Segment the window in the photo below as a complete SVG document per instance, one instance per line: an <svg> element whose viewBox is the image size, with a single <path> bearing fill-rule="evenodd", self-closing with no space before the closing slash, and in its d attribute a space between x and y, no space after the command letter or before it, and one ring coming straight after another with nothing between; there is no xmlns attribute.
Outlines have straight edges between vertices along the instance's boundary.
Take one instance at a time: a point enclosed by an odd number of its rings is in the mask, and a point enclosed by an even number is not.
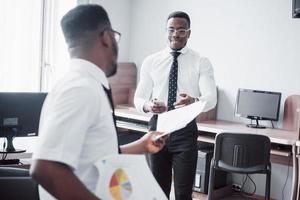
<svg viewBox="0 0 300 200"><path fill-rule="evenodd" d="M44 50L45 54L44 54L42 66L43 65L42 91L46 91L50 90L57 80L58 80L65 74L68 69L69 55L67 51L67 46L64 39L60 24L60 21L62 17L67 11L76 6L76 0L60 1L62 0L47 0L45 7L47 8L45 12L46 14L46 18L44 26L44 35L45 39L44 46Z"/></svg>
<svg viewBox="0 0 300 200"><path fill-rule="evenodd" d="M68 67L67 63L69 58L60 26L60 19L67 11L76 5L76 0L60 1L62 0L31 0L30 2L17 0L4 0L0 2L0 42L1 46L0 51L0 91L13 92L46 91L50 89L55 81L63 75Z"/></svg>
<svg viewBox="0 0 300 200"><path fill-rule="evenodd" d="M11 0L5 0L0 2L0 25L1 29L0 36L0 42L1 46L0 51L0 91L38 91L40 86L40 62L41 29L42 1L38 0L27 1Z"/></svg>

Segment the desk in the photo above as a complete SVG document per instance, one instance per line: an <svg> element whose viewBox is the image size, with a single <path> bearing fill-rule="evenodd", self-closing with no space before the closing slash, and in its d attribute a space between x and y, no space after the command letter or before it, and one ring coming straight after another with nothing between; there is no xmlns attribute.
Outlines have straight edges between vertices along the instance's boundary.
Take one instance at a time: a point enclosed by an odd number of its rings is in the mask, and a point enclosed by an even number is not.
<svg viewBox="0 0 300 200"><path fill-rule="evenodd" d="M122 128L130 130L132 130L145 133L148 132L147 124L149 121L152 115L150 114L145 114L138 112L135 108L131 107L123 106L118 106L115 110L116 120L117 126L118 128Z"/></svg>
<svg viewBox="0 0 300 200"><path fill-rule="evenodd" d="M254 128L250 128L248 127L244 124L226 121L218 120L216 121L203 121L199 123L197 123L198 129L199 131L203 131L215 133L228 132L240 132L244 133L257 134L264 135L269 137L272 143L276 143L286 145L293 145L297 139L297 132L295 131L289 131L281 129L276 129L268 128L262 129Z"/></svg>
<svg viewBox="0 0 300 200"><path fill-rule="evenodd" d="M27 152L19 153L9 153L7 154L5 159L20 159L20 162L24 164L17 165L13 165L11 166L18 167L24 167L28 168L31 160L32 154L34 151L37 141L38 137L16 137L13 142L16 149L25 149L26 151ZM3 138L0 139L0 144L4 143L3 142ZM1 152L0 155L0 159L1 159L3 155ZM7 165L2 165L5 166L9 166Z"/></svg>
<svg viewBox="0 0 300 200"><path fill-rule="evenodd" d="M209 143L214 143L214 138L216 134L223 132L239 132L246 133L259 134L264 135L269 137L272 144L279 144L289 148L288 150L282 149L271 149L271 158L272 162L282 163L288 163L292 155L293 157L293 175L292 190L291 199L295 199L299 200L299 183L297 189L296 189L298 181L298 168L300 156L300 141L296 142L299 137L299 131L289 131L281 129L270 129L272 128L261 129L249 128L244 124L233 122L218 120L213 121L202 121L199 123L197 125L199 132L198 141ZM117 126L121 128L125 128L130 130L134 130L142 132L147 132L147 127L139 127L137 123L144 122L148 122L151 116L140 113L133 108L124 107L117 107L115 112L117 119ZM296 145L298 145L298 164L296 161ZM282 158L286 158L286 161L282 162ZM210 132L210 135L205 134ZM296 191L298 190L298 196Z"/></svg>
<svg viewBox="0 0 300 200"><path fill-rule="evenodd" d="M289 131L281 129L270 129L272 128L261 129L249 128L244 124L220 120L214 121L203 121L197 124L199 132L199 136L198 140L203 142L214 143L214 135L223 132L242 132L248 133L265 135L269 137L272 143L280 144L289 146L293 146L298 138L297 131ZM140 113L133 108L124 106L115 108L115 113L117 120L117 126L120 128L124 128L138 131L143 132L147 132L147 128L143 126L139 126L139 123L144 123L149 121L152 115ZM290 152L285 151L273 150L273 153L284 156L290 156ZM201 132L208 132L213 134L208 136L202 134Z"/></svg>
<svg viewBox="0 0 300 200"><path fill-rule="evenodd" d="M296 139L297 141L298 136L296 131L289 131L281 129L274 129L268 128L262 129L250 128L248 127L244 124L226 121L218 120L216 121L203 121L199 123L197 123L198 130L200 131L199 137L199 141L207 142L210 143L214 143L214 138L210 136L206 136L205 134L201 134L202 131L217 134L223 132L233 132L246 133L264 135L269 137L272 144L273 143L288 146L292 148L292 147L295 143ZM288 157L291 156L291 151L287 150L284 150L272 149L271 152L272 155L284 156Z"/></svg>

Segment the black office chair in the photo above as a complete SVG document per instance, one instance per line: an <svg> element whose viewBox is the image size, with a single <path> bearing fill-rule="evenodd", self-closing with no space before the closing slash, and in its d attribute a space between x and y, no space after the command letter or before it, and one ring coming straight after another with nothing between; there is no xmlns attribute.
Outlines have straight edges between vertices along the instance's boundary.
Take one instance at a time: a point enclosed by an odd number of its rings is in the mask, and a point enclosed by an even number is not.
<svg viewBox="0 0 300 200"><path fill-rule="evenodd" d="M31 177L29 174L29 170L28 169L24 169L11 167L0 167L0 199L11 200L39 200L38 185Z"/></svg>
<svg viewBox="0 0 300 200"><path fill-rule="evenodd" d="M252 174L258 173L262 174L266 174L265 195L265 199L269 200L270 198L271 169L270 154L270 139L267 137L262 135L239 133L221 133L216 136L216 141L214 149L214 156L211 162L209 182L208 200L213 200L213 193L215 174L215 170L219 170L233 173Z"/></svg>

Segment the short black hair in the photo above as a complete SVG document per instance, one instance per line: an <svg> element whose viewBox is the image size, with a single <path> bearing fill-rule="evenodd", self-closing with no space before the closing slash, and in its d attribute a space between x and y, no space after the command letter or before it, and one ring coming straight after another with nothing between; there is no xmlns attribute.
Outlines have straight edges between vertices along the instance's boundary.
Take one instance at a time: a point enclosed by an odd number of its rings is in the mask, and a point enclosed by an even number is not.
<svg viewBox="0 0 300 200"><path fill-rule="evenodd" d="M65 14L61 20L61 25L64 36L67 43L69 47L75 46L77 42L83 37L85 32L88 31L95 31L100 28L107 26L110 26L110 21L107 13L103 7L99 5L95 4L83 4L85 5L80 5L75 7Z"/></svg>
<svg viewBox="0 0 300 200"><path fill-rule="evenodd" d="M176 12L172 12L171 15L170 13L167 19L167 21L171 18L182 18L186 19L188 24L188 28L190 28L191 23L190 18L188 14L182 11L174 11Z"/></svg>

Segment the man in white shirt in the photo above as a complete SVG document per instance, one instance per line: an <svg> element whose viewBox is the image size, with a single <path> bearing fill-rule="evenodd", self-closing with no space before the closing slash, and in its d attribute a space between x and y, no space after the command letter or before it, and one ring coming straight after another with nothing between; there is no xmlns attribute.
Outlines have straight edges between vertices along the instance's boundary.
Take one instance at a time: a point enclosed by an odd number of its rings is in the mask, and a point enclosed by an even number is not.
<svg viewBox="0 0 300 200"><path fill-rule="evenodd" d="M120 153L157 153L163 146L164 141L154 142L155 136L161 133L153 132L148 133L140 139L130 144L118 147L117 135L113 117L113 107L107 78L116 72L118 47L117 43L121 34L112 29L107 13L100 5L87 4L78 6L67 13L61 20L61 24L71 57L70 70L48 95L43 106L40 122L38 147L33 155L33 162L30 170L33 177L41 186L40 191L41 199L83 199L87 200L98 199L94 194L97 181L101 178L94 164L100 160L103 156Z"/></svg>
<svg viewBox="0 0 300 200"><path fill-rule="evenodd" d="M162 50L147 57L142 64L140 75L140 80L135 95L134 102L137 109L142 112L150 112L154 114L150 122L150 130L156 130L157 114L183 106L190 104L196 101L202 101L207 102L204 112L209 110L215 107L217 99L216 90L212 66L209 60L186 46L191 33L190 26L190 18L186 13L178 11L170 14L167 21L167 29L169 46ZM172 179L172 169L173 169L176 200L191 200L192 189L193 185L197 161L197 128L195 119L184 128L173 133L169 137L163 150L156 154L150 155L150 166L154 175L167 196L169 196Z"/></svg>

